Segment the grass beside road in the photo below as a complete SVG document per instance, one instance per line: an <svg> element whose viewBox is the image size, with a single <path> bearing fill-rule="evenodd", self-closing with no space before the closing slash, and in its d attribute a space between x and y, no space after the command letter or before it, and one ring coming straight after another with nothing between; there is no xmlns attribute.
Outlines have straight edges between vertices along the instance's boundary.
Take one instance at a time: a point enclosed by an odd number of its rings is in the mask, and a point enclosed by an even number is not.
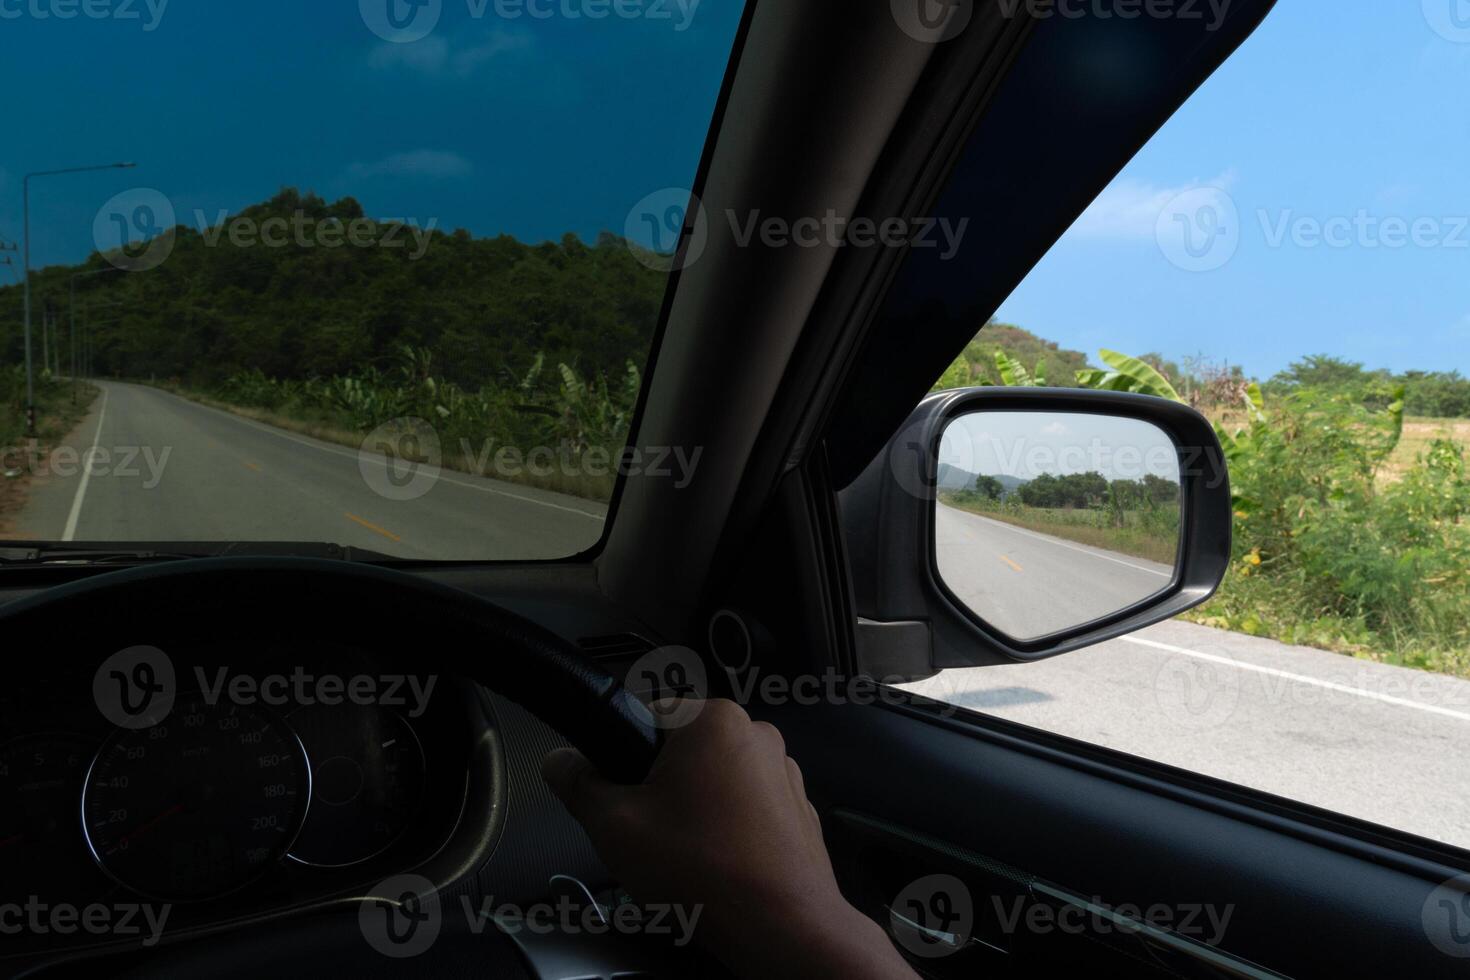
<svg viewBox="0 0 1470 980"><path fill-rule="evenodd" d="M74 390L72 382L40 378L36 379L37 435L33 440L26 435L26 391L23 369L0 369L0 537L10 536L10 519L24 506L32 472L85 417L99 393L97 388L84 382L78 382Z"/></svg>
<svg viewBox="0 0 1470 980"><path fill-rule="evenodd" d="M1172 566L1175 562L1178 533L1177 517L1172 527L1139 511L1129 511L1114 515L1102 510L1029 507L1021 504L996 501L971 493L942 492L940 498L945 505L1025 529L1093 547ZM1117 526L1117 517L1122 517L1122 526Z"/></svg>
<svg viewBox="0 0 1470 980"><path fill-rule="evenodd" d="M1205 625L1387 663L1470 678L1470 437L1470 419L1405 417L1398 442L1381 458L1370 450L1376 432L1393 432L1392 419L1384 412L1366 414L1320 401L1303 409L1289 403L1266 406L1273 422L1255 435L1262 447L1232 462L1232 485L1244 495L1237 499L1235 561L1214 599L1182 617ZM1222 423L1231 431L1246 425L1241 415L1225 413Z"/></svg>
<svg viewBox="0 0 1470 980"><path fill-rule="evenodd" d="M1285 585L1278 579L1256 574L1248 564L1230 570L1216 595L1207 603L1182 615L1181 619L1199 624L1271 639L1287 644L1321 649L1371 661L1430 671L1470 679L1470 652L1456 639L1464 634L1464 620L1451 609L1437 616L1424 616L1414 629L1391 631L1373 625L1365 614L1351 615L1325 606L1304 610L1300 597L1308 590ZM1426 593L1436 586L1426 585Z"/></svg>

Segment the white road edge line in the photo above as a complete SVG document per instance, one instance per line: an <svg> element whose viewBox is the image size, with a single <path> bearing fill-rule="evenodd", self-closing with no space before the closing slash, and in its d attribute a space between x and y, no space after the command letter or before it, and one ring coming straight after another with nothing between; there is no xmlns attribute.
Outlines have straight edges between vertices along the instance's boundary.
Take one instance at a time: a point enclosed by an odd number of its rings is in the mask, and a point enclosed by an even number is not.
<svg viewBox="0 0 1470 980"><path fill-rule="evenodd" d="M1235 660L1228 657L1204 653L1172 645L1130 636L1119 638L1124 642L1200 659L1305 684L1332 690L1386 703L1450 717L1470 722L1470 714L1420 702L1272 668Z"/></svg>
<svg viewBox="0 0 1470 980"><path fill-rule="evenodd" d="M92 471L92 461L100 445L108 400L108 390L104 388L97 426L92 447L83 455L81 479L62 536L62 542L72 542L75 536Z"/></svg>
<svg viewBox="0 0 1470 980"><path fill-rule="evenodd" d="M156 388L148 389L176 398L191 406L209 411L261 431L307 447L361 461L363 457L359 454L299 438L289 433L238 415L195 402ZM487 487L483 487L445 476L442 468L438 479L445 482L472 490L575 514L605 523L607 519L605 515L599 515L579 509ZM386 459L379 459L369 456L372 461L386 469L389 465Z"/></svg>
<svg viewBox="0 0 1470 980"><path fill-rule="evenodd" d="M1174 572L1162 572L1100 553L1094 550L1074 545L1049 536L1030 531L1010 524L963 511L956 511L957 513L966 514L985 522L1008 530L1099 559L1113 562L1150 574L1170 579L1174 577Z"/></svg>

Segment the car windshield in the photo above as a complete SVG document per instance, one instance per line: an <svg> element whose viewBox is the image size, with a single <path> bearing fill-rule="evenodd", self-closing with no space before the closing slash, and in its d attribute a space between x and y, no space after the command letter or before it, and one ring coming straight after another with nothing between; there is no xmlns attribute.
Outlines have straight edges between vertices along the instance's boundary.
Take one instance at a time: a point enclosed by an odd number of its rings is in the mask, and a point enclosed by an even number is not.
<svg viewBox="0 0 1470 980"><path fill-rule="evenodd" d="M691 480L699 459L688 452L625 449L687 203L741 14L740 4L671 0L371 0L332 4L31 1L0 6L7 39L8 140L0 166L0 556L111 547L214 554L250 543L317 544L420 560L546 560L581 553L599 542L619 478Z"/></svg>

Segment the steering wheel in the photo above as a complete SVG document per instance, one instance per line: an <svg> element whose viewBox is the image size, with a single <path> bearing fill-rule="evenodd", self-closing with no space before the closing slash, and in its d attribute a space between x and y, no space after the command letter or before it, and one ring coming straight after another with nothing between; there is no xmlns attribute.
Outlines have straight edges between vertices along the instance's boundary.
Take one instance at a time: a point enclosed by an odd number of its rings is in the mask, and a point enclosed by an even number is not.
<svg viewBox="0 0 1470 980"><path fill-rule="evenodd" d="M214 558L139 567L57 587L0 608L0 634L12 639L49 637L79 649L110 653L135 645L204 644L243 632L264 643L298 647L319 635L370 643L376 650L400 648L416 672L463 676L478 682L515 701L562 734L610 780L626 784L642 783L658 752L661 736L650 714L617 680L551 631L472 594L390 569L314 559Z"/></svg>
<svg viewBox="0 0 1470 980"><path fill-rule="evenodd" d="M581 750L606 778L626 784L643 782L660 748L660 733L650 713L613 676L583 656L573 645L538 624L467 592L381 567L311 559L213 558L139 567L49 589L0 608L0 632L15 650L24 645L37 652L12 666L23 671L44 670L58 646L99 663L107 656L133 646L203 650L222 641L261 643L262 660L330 639L334 646L353 644L376 651L399 650L414 673L464 677L479 682L530 711ZM291 926L272 920L267 931L250 929L154 951L127 976L166 977L200 975L256 976L287 964L350 972L361 977L396 975L403 963L385 958L365 944L355 916L315 916ZM511 940L491 929L487 935L448 928L427 956L411 965L443 975L482 975L488 962L508 977L529 975ZM560 964L570 952L554 946L542 952ZM598 946L584 962L597 962L608 950Z"/></svg>

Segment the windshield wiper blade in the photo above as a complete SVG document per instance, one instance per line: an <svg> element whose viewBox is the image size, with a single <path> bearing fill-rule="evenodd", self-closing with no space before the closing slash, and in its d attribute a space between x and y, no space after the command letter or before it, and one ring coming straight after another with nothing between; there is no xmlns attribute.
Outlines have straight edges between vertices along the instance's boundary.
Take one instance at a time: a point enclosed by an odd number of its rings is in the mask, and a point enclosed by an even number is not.
<svg viewBox="0 0 1470 980"><path fill-rule="evenodd" d="M375 563L396 561L392 556L354 547L328 543L219 542L191 542L159 544L139 543L135 548L122 548L103 543L65 544L24 541L0 543L0 566L93 565L122 565L221 557L286 557L332 559L353 562Z"/></svg>
<svg viewBox="0 0 1470 980"><path fill-rule="evenodd" d="M0 546L0 566L26 566L72 564L88 565L107 564L131 564L158 561L174 561L202 557L195 554L149 550L135 550L80 548L70 548L49 545L45 546Z"/></svg>

